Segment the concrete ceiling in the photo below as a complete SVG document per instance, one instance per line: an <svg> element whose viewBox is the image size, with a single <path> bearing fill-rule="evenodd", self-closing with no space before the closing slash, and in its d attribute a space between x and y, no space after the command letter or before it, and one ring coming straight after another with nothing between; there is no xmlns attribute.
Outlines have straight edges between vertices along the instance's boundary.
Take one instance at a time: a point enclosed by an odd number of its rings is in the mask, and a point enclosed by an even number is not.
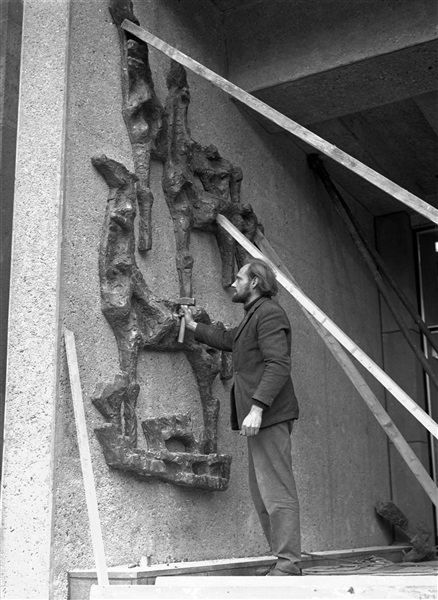
<svg viewBox="0 0 438 600"><path fill-rule="evenodd" d="M266 3L266 0L211 0L213 4L215 4L217 8L223 12L230 12L240 8L248 6L252 7L257 4Z"/></svg>
<svg viewBox="0 0 438 600"><path fill-rule="evenodd" d="M438 68L437 3L433 0L393 0L386 2L379 0L285 0L211 0L223 14L225 27L230 79L268 104L431 204L438 207ZM326 165L336 183L349 192L374 215L409 209L339 165L327 159ZM254 117L273 133L280 133L278 128L254 113ZM298 142L308 153L313 150Z"/></svg>

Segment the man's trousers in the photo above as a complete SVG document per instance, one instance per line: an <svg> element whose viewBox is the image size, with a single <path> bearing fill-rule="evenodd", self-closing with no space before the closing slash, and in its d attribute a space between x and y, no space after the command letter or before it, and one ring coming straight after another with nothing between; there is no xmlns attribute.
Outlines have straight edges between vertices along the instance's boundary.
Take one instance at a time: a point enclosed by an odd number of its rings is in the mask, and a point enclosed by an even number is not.
<svg viewBox="0 0 438 600"><path fill-rule="evenodd" d="M260 429L257 435L248 437L249 486L253 501L264 532L272 552L277 558L276 569L287 573L300 574L301 547L298 497L292 468L291 447L291 436L293 421L287 421Z"/></svg>

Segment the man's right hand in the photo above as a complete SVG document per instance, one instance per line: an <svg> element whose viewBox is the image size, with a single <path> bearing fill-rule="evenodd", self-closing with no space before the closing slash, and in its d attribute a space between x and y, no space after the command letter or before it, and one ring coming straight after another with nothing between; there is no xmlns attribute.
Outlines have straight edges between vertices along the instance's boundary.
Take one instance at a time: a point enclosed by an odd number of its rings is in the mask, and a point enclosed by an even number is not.
<svg viewBox="0 0 438 600"><path fill-rule="evenodd" d="M196 330L197 324L193 319L193 315L191 309L187 306L181 305L180 314L179 312L180 317L184 317L186 321L186 326L189 330L194 331Z"/></svg>
<svg viewBox="0 0 438 600"><path fill-rule="evenodd" d="M250 412L248 414L243 421L242 426L239 434L247 437L254 436L259 432L262 421L263 409L256 405L252 405Z"/></svg>

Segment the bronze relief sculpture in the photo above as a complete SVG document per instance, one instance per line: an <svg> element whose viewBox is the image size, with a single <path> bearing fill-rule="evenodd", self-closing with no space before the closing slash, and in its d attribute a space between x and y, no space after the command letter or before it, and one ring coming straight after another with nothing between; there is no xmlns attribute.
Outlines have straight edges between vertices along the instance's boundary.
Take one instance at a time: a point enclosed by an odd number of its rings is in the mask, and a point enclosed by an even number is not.
<svg viewBox="0 0 438 600"><path fill-rule="evenodd" d="M118 28L121 51L123 115L131 143L135 173L131 173L121 164L103 155L92 158L92 164L108 185L109 191L99 251L99 271L102 310L115 335L118 349L120 370L111 381L97 385L92 401L107 423L95 430L107 462L111 467L133 472L143 477L155 477L181 485L215 491L226 490L229 481L231 456L218 454L217 434L219 402L212 394L212 384L218 373L224 380L232 377L229 356L206 347L187 335L182 344L178 342L179 320L175 315L179 308L175 300L156 297L149 288L136 260L136 251L144 253L152 247L151 227L153 198L150 182L151 159L163 162L163 191L173 221L176 244L176 264L181 296L192 296L192 273L194 261L190 251L191 229L207 230L216 236L222 260L222 285L227 288L234 281L235 261L240 269L246 254L216 222L217 213L225 214L250 240L260 225L251 207L240 202L241 169L222 158L214 145L203 147L191 138L188 122L190 95L184 67L172 61L167 78L168 94L164 109L155 92L146 45L132 38L119 26L125 18L138 23L129 0L110 0L109 9ZM191 366L199 392L203 418L203 432L198 437L193 433L190 414L176 414L147 419L141 423L147 449L139 448L136 408L140 389L137 380L138 352L150 350L161 352L183 352ZM201 308L195 318L201 322L210 323L209 315ZM138 212L138 242L137 246L135 221Z"/></svg>

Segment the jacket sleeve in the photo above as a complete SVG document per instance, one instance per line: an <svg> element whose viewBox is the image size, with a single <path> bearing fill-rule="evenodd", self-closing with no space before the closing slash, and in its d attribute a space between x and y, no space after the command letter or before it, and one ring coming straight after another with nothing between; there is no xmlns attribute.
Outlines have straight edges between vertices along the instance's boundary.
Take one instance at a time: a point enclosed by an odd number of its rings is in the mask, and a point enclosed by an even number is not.
<svg viewBox="0 0 438 600"><path fill-rule="evenodd" d="M237 328L234 328L227 331L213 325L209 325L202 323L198 323L194 334L195 340L221 350L232 351L232 347Z"/></svg>
<svg viewBox="0 0 438 600"><path fill-rule="evenodd" d="M288 333L290 329L289 321L284 313L268 311L258 314L257 325L257 337L260 350L265 364L263 375L255 392L253 393L252 398L270 407L290 377L291 365L290 349L288 339Z"/></svg>

